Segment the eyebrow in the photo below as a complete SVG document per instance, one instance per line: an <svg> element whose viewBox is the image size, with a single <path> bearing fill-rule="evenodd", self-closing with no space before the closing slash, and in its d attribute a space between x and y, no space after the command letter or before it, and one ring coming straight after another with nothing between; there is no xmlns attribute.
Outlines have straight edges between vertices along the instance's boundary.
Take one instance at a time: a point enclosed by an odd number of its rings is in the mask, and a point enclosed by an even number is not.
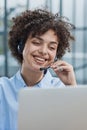
<svg viewBox="0 0 87 130"><path fill-rule="evenodd" d="M43 41L45 40L38 36L33 37L36 38L41 41ZM58 42L54 41L49 42L57 45L58 45Z"/></svg>

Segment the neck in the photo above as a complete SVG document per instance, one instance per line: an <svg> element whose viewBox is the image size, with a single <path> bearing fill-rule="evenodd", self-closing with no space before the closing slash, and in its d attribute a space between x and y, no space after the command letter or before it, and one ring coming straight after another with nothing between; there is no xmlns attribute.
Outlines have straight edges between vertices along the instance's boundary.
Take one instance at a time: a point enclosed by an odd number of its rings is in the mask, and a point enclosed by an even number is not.
<svg viewBox="0 0 87 130"><path fill-rule="evenodd" d="M34 72L36 71L33 72L29 70L21 70L21 74L24 80L28 87L29 86L33 86L39 82L40 82L43 77L44 73L43 75L43 72Z"/></svg>

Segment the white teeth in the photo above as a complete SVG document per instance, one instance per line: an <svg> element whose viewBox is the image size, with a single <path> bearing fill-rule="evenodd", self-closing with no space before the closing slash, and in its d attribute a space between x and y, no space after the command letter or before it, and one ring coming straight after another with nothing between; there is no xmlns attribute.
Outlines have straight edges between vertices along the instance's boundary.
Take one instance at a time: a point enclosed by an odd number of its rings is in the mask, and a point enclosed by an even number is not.
<svg viewBox="0 0 87 130"><path fill-rule="evenodd" d="M40 61L45 61L45 59L38 57L36 57L34 58Z"/></svg>

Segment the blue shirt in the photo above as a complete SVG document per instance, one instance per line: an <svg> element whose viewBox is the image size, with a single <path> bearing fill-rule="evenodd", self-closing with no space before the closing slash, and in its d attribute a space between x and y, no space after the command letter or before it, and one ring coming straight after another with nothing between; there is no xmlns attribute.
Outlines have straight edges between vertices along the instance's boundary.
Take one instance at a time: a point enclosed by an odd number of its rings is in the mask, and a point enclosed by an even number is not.
<svg viewBox="0 0 87 130"><path fill-rule="evenodd" d="M22 77L20 73L20 71L18 71L13 77L9 78L5 77L1 77L0 80L0 130L18 130L17 127L17 121L18 117L17 119L18 113L18 93L21 88L27 87L27 86ZM37 84L32 87L37 87L41 88L46 87L65 87L65 86L60 80L58 77L53 77L48 70L47 72L41 81Z"/></svg>

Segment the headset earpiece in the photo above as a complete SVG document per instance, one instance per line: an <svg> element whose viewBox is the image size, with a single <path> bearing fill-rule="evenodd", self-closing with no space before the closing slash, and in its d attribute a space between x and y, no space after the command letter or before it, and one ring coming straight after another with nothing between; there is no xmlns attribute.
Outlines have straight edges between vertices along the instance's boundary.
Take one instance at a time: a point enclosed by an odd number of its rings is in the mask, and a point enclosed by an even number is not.
<svg viewBox="0 0 87 130"><path fill-rule="evenodd" d="M24 47L24 45L22 41L20 41L17 48L18 49L18 53L21 54L22 54Z"/></svg>

